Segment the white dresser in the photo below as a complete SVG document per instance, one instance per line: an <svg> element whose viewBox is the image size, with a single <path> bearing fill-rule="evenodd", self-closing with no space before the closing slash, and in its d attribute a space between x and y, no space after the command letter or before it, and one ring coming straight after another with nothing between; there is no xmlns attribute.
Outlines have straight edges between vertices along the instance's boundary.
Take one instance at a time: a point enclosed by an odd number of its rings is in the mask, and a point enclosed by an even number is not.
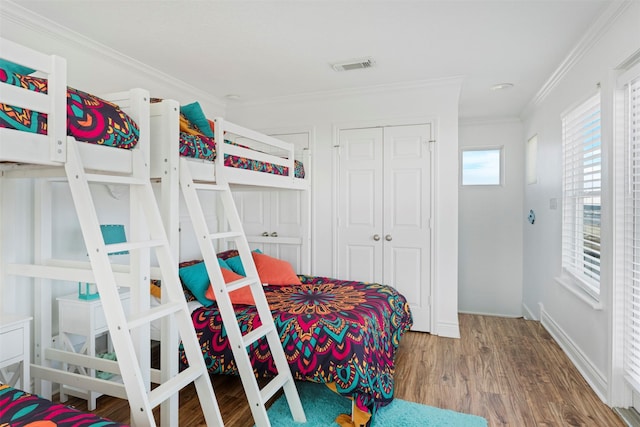
<svg viewBox="0 0 640 427"><path fill-rule="evenodd" d="M0 382L13 386L17 386L24 391L30 392L30 385L31 381L30 376L30 325L31 317L2 313L0 316Z"/></svg>

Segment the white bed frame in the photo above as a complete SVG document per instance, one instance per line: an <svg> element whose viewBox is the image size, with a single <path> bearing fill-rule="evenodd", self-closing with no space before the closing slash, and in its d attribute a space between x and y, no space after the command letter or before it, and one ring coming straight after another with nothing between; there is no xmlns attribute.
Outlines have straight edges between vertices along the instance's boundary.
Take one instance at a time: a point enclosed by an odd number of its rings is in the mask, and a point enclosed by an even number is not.
<svg viewBox="0 0 640 427"><path fill-rule="evenodd" d="M310 173L311 165L309 151L303 150L301 160L305 167L305 178L296 178L294 164L295 149L294 145L256 131L237 125L217 116L215 120L215 141L217 154L214 162L205 160L181 157L189 166L194 181L228 183L233 190L259 190L282 189L305 191L303 218L308 222L310 205ZM180 198L179 179L180 175L179 134L179 104L172 100L165 100L151 105L151 178L160 182L159 203L176 260L180 258L179 239L180 221ZM232 167L223 165L225 154L248 158L288 167L288 175L280 175ZM309 224L305 224L304 236L299 239L281 238L281 244L300 244L303 257L310 258L309 237ZM222 142L222 135L227 140L237 141L249 149ZM282 156L267 154L269 152L286 153ZM258 238L252 243L266 243ZM272 238L268 243L279 243Z"/></svg>
<svg viewBox="0 0 640 427"><path fill-rule="evenodd" d="M198 184L217 184L225 189L213 208L218 234L228 236L218 238L223 242L228 238L234 240L238 232L244 234L228 185L233 188L287 189L305 191L306 199L305 211L309 211L309 174L305 173L305 179L295 178L294 157L294 145L226 121L221 118L214 119L215 129L216 160L212 161L182 157L179 152L179 104L171 99L151 104L151 180L159 182L159 206L175 260L180 260L180 194L184 192L184 200L189 211L197 211L196 217L204 211L201 200L194 190ZM257 383L248 386L248 376L253 377L253 371L247 358L247 365L238 363L240 373L248 400L253 403L269 398L271 391L283 387L295 421L304 422L305 418L291 375L283 377L288 379L286 383L271 382L262 390ZM151 338L162 342L161 365L169 367L169 373L177 372L178 359L174 353L178 343L171 324L164 323L151 329ZM224 166L224 154L229 154L284 166L289 169L286 176ZM252 412L257 425L268 425L267 414L252 405ZM284 353L271 346L276 364L287 366ZM256 299L259 313L269 313L268 304L264 296ZM230 300L225 301L220 304L222 316L231 311L231 318L235 321ZM239 246L244 261L251 256L247 240ZM243 343L240 330L233 332L228 328L229 338L233 344L235 339ZM259 146L260 151L224 143L223 137L249 147ZM222 279L221 273L208 270L212 283ZM215 254L209 250L201 249L207 264ZM308 235L298 241L309 252ZM215 241L209 227L199 231ZM193 217L193 224L204 224L206 215L202 214L202 221ZM284 157L264 153L272 150L285 153ZM307 173L309 165L309 156L303 159ZM212 243L214 249L229 249L225 246L221 248ZM270 346L277 345L270 341ZM276 336L275 341L281 345Z"/></svg>
<svg viewBox="0 0 640 427"><path fill-rule="evenodd" d="M34 247L33 262L21 263L8 263L4 253L0 253L2 290L18 276L32 277L34 281L34 359L30 370L36 380L36 392L51 400L52 382L77 383L62 370L55 368L62 363L81 364L74 354L54 348L52 286L57 282L96 282L89 262L53 259L52 242L52 210L51 183L66 181L64 166L67 160L67 144L72 138L66 136L66 63L64 59L53 55L46 55L0 37L0 51L2 58L37 70L38 75L48 79L48 94L37 93L6 84L0 84L0 102L41 112L48 114L48 135L40 135L0 127L0 189L15 179L35 178L34 221ZM141 88L100 97L116 104L136 121L140 130L140 140L133 150L118 149L91 144L79 143L78 148L84 169L104 174L120 174L149 173L135 170L134 152L140 152L149 164L149 93ZM132 313L149 306L148 286L138 286L140 274L149 276L149 264L145 257L132 254L127 265L118 266L117 278L119 285L131 289ZM129 218L128 233L132 241L143 226L133 213ZM136 351L148 355L149 346L143 330ZM91 382L96 380L87 377L81 380L82 388L89 387L93 390L105 390L104 381L93 388ZM89 369L114 369L108 362L97 360ZM150 366L142 366L146 385L150 382ZM3 247L7 244L8 236L0 236ZM142 363L148 363L146 358L141 358ZM120 392L114 391L114 396L119 396ZM90 199L82 203L91 203Z"/></svg>

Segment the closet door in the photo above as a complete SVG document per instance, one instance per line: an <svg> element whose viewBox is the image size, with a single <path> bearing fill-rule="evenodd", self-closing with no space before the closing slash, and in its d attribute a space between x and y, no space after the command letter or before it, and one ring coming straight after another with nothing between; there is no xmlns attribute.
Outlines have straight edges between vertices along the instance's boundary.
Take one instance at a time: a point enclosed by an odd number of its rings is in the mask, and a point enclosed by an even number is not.
<svg viewBox="0 0 640 427"><path fill-rule="evenodd" d="M431 153L429 140L431 133L429 125L385 127L384 131L384 179L383 240L384 256L382 282L394 287L407 298L410 304L414 321L413 330L430 331L431 253Z"/></svg>
<svg viewBox="0 0 640 427"><path fill-rule="evenodd" d="M383 128L340 130L338 200L339 213L337 234L338 238L338 279L355 280L367 282L381 282L383 271L383 247L381 239L383 238L383 199L382 195L383 173L382 163L383 149Z"/></svg>
<svg viewBox="0 0 640 427"><path fill-rule="evenodd" d="M411 306L414 319L414 330L430 331L431 247L431 157L430 142L431 130L429 124L419 125L340 130L339 161L337 249L337 269L339 278L344 279L383 283L394 287L406 297Z"/></svg>

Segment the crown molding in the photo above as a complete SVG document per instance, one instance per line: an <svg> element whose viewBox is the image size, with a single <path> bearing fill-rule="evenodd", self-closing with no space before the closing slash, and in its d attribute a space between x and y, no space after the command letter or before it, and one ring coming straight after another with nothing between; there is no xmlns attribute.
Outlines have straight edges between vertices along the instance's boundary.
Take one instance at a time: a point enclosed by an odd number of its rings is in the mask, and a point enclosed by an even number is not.
<svg viewBox="0 0 640 427"><path fill-rule="evenodd" d="M522 112L520 116L523 117L535 107L541 104L551 92L562 80L575 65L579 61L583 58L587 51L593 47L600 39L613 25L619 17L633 2L633 0L614 0L593 23L587 31L536 94L529 102Z"/></svg>
<svg viewBox="0 0 640 427"><path fill-rule="evenodd" d="M501 117L459 117L459 126L475 126L494 125L517 124L522 124L521 118L516 116L505 116Z"/></svg>
<svg viewBox="0 0 640 427"><path fill-rule="evenodd" d="M464 78L460 76L449 77L415 81L376 85L353 88L303 93L261 99L233 102L234 106L241 107L264 105L282 104L314 100L337 98L348 96L371 94L394 91L405 90L411 90L429 87L457 86L459 92Z"/></svg>
<svg viewBox="0 0 640 427"><path fill-rule="evenodd" d="M134 72L140 74L161 84L173 87L197 100L209 102L224 111L227 104L217 97L201 90L183 81L158 70L136 59L123 54L111 48L59 24L41 15L35 13L10 0L1 0L2 6L0 10L0 21L11 22L43 37L57 40L69 45L73 45L91 54L101 56Z"/></svg>

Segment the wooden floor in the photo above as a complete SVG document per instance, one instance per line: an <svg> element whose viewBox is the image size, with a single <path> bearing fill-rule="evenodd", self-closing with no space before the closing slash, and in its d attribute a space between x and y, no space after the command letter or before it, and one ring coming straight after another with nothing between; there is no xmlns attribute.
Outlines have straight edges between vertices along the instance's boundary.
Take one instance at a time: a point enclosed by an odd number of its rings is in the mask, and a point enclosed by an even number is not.
<svg viewBox="0 0 640 427"><path fill-rule="evenodd" d="M538 322L517 319L463 314L460 318L461 339L443 338L422 333L410 332L403 337L397 357L396 386L396 397L406 400L481 416L487 418L489 426L567 426L622 427L626 426L611 409L602 403L551 337ZM213 378L216 394L226 427L251 427L253 422L238 378L223 376ZM181 392L180 426L204 426L194 387L189 387ZM128 422L128 407L125 401L105 396L98 399L97 414L121 422ZM86 410L86 401L74 399L69 402L80 409Z"/></svg>

